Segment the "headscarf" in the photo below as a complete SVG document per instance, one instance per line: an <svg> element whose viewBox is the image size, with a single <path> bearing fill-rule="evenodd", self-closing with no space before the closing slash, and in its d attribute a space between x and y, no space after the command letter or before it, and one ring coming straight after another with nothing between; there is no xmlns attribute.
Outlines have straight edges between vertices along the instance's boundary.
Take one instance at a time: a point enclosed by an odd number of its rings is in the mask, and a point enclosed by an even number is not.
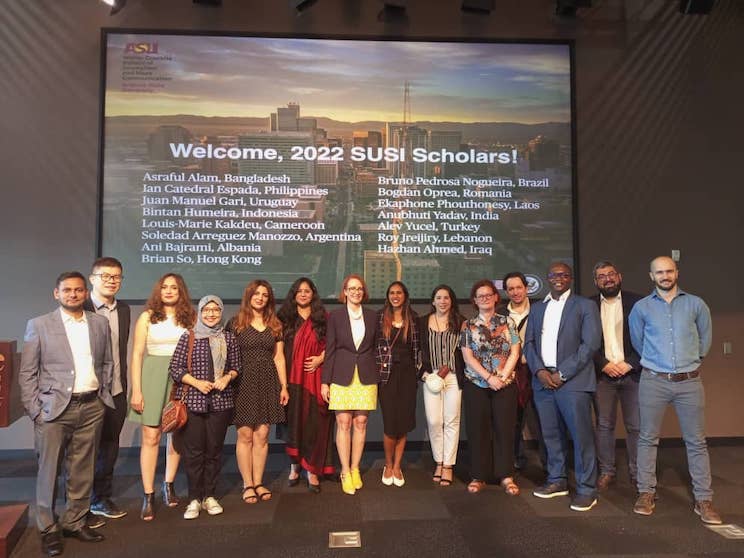
<svg viewBox="0 0 744 558"><path fill-rule="evenodd" d="M214 367L214 378L216 380L223 376L227 355L227 346L224 332L222 316L218 323L212 327L207 326L202 320L202 311L205 306L210 303L216 303L224 312L224 304L218 296L214 295L206 295L198 302L197 323L194 329L195 339L208 338Z"/></svg>

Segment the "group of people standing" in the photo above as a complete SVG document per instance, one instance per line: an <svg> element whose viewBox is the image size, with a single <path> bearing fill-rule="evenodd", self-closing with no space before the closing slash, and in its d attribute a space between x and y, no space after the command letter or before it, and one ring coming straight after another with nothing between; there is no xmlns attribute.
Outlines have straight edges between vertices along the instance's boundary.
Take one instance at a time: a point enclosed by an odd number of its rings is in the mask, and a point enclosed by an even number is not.
<svg viewBox="0 0 744 558"><path fill-rule="evenodd" d="M576 492L570 508L584 512L597 504L597 492L615 481L614 434L617 399L621 402L626 427L630 477L640 493L633 511L648 516L654 507L656 449L664 410L670 402L677 411L687 447L697 512L706 523L722 522L712 506L710 468L703 428L704 398L698 365L710 346L710 313L702 300L678 289L676 263L664 256L651 261L652 294L645 298L621 290L622 277L612 262L599 262L593 271L598 294L594 301L571 293L572 271L565 263L552 264L547 275L550 291L543 301L530 301L526 276L514 271L502 280L509 303L502 304L493 280L478 280L469 291L474 313L468 320L460 312L453 289L438 284L431 293L431 310L420 318L412 309L408 290L400 280L390 284L381 310L368 309L369 292L361 275L346 276L339 292L341 306L328 314L311 279L303 277L294 282L277 313L272 285L259 279L246 285L237 315L226 321L223 301L216 295L203 296L194 310L184 278L171 272L158 279L134 328L130 372L131 395L127 405L127 353L130 307L115 298L123 279L121 262L102 257L92 265L89 294L84 276L76 271L60 274L53 293L61 309L28 322L20 374L22 400L33 423L39 462L37 485L37 522L46 554L62 554L64 534L90 543L104 539L94 528L126 514L112 499L112 479L124 417L141 424L142 520L156 518L155 475L162 435L161 414L169 399L183 400L189 413L184 427L168 435L162 496L165 506L179 506L174 481L182 456L189 484L184 519L223 513L216 492L226 431L232 423L237 428L236 457L242 481L242 500L250 505L273 498L263 481L270 426L276 423L291 463L289 485L297 485L304 470L308 491L318 494L322 477L335 472L331 444L334 428L342 491L350 496L363 487L361 467L369 413L381 404L385 461L380 481L387 486L405 486L402 462L408 433L415 429L417 388L421 384L434 466L431 480L442 486L451 486L458 451L461 407L465 413L470 479L466 489L474 495L495 481L512 497L521 493L513 472L524 463L522 430L526 426L538 442L547 480L532 494L543 499L567 495L567 433L573 441ZM67 465L67 509L58 522L53 509L54 484L62 455Z"/></svg>

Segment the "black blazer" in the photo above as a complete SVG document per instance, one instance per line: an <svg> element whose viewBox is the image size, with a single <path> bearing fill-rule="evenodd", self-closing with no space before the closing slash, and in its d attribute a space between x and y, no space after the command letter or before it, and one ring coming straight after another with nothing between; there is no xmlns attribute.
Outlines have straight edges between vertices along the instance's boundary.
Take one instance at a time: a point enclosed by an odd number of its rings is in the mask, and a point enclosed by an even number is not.
<svg viewBox="0 0 744 558"><path fill-rule="evenodd" d="M329 384L334 383L338 385L347 386L351 384L356 365L361 383L366 385L377 384L380 379L375 356L377 325L376 313L372 310L362 307L365 330L364 339L357 350L352 339L351 325L346 305L330 313L327 324L325 361L322 372L322 384Z"/></svg>
<svg viewBox="0 0 744 558"><path fill-rule="evenodd" d="M422 368L419 371L419 379L426 373L433 373L432 368L430 352L429 335L428 320L431 313L418 318L418 324L419 340L421 351ZM455 351L455 373L459 388L463 388L465 377L464 373L465 367L464 359L458 343L458 347Z"/></svg>
<svg viewBox="0 0 744 558"><path fill-rule="evenodd" d="M621 296L623 316L623 348L625 360L633 369L628 373L639 379L641 369L640 356L633 346L630 338L628 317L634 305L643 297L635 293L628 291L621 291ZM608 379L609 377L602 373L602 369L607 365L608 361L605 356L604 338L602 334L600 348L595 354L594 360L596 371L598 378L603 376ZM601 312L601 300L599 294L592 298L597 305Z"/></svg>
<svg viewBox="0 0 744 558"><path fill-rule="evenodd" d="M127 354L131 320L131 313L130 306L126 303L116 300L116 310L118 318L119 334L119 344L118 349L119 353L120 371L123 393L127 393L128 378ZM89 296L84 303L84 309L94 313L96 312L92 301ZM117 350L117 347L112 347L112 350Z"/></svg>

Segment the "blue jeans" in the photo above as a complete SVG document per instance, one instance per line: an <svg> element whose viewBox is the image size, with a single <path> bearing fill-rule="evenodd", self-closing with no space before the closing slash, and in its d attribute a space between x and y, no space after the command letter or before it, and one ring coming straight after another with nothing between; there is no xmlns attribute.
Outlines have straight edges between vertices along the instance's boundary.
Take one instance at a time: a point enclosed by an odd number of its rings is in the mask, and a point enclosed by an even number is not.
<svg viewBox="0 0 744 558"><path fill-rule="evenodd" d="M711 486L711 470L704 429L704 409L705 405L704 390L701 377L676 382L672 382L645 369L642 373L639 390L640 418L640 431L638 449L638 491L654 493L656 488L656 463L661 424L667 405L672 404L675 409L686 448L689 472L692 479L693 493L696 500L711 500L713 493Z"/></svg>
<svg viewBox="0 0 744 558"><path fill-rule="evenodd" d="M617 404L619 399L622 410L623 420L627 435L626 445L630 478L635 479L637 475L637 451L640 419L639 414L639 379L637 375L626 375L616 379L610 378L603 374L598 378L595 396L595 403L597 418L597 449L600 473L616 476L615 455L615 432L617 416Z"/></svg>
<svg viewBox="0 0 744 558"><path fill-rule="evenodd" d="M547 453L548 482L565 484L567 480L568 441L566 435L566 429L570 433L574 447L574 465L576 481L576 490L578 495L596 496L597 464L591 410L592 392L573 392L560 388L556 390L539 389L534 392L534 400L539 416Z"/></svg>

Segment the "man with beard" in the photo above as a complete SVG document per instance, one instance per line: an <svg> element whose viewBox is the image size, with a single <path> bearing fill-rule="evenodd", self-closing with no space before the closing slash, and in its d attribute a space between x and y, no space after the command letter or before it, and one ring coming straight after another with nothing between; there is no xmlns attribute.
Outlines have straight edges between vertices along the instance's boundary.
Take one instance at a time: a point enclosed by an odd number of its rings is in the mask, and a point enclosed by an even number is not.
<svg viewBox="0 0 744 558"><path fill-rule="evenodd" d="M639 426L638 389L640 377L640 357L631 344L629 331L628 316L632 308L641 297L633 292L621 291L622 276L613 263L601 260L593 268L594 281L599 293L594 299L600 310L602 329L602 343L594 358L597 377L597 389L595 395L595 406L597 414L597 449L600 473L597 483L598 490L605 490L616 478L615 455L615 434L617 402L620 401L626 433L626 447L631 485L636 486L637 470L636 461Z"/></svg>
<svg viewBox="0 0 744 558"><path fill-rule="evenodd" d="M678 271L675 261L663 255L651 261L650 277L655 286L654 291L635 305L629 317L632 344L641 355L642 372L639 389L640 427L638 450L638 496L633 511L641 515L652 515L655 505L657 449L662 421L666 408L670 404L674 407L685 444L695 500L694 509L704 523L721 524L721 518L712 506L711 471L704 429L704 393L699 365L711 346L712 332L710 311L702 299L681 290L677 285Z"/></svg>
<svg viewBox="0 0 744 558"><path fill-rule="evenodd" d="M596 388L593 358L600 345L601 326L597 306L589 299L573 294L571 290L572 269L564 263L553 263L547 276L551 291L544 300L532 306L526 332L524 353L533 376L534 397L547 450L548 476L545 484L532 493L539 498L549 498L568 495L567 474L568 451L567 429L573 441L576 493L569 507L575 511L588 511L597 504L596 485L597 475L596 454L591 412L592 395Z"/></svg>
<svg viewBox="0 0 744 558"><path fill-rule="evenodd" d="M19 376L21 399L29 417L33 420L35 445L38 461L38 471L36 487L37 525L42 537L42 550L51 557L63 552L62 535L76 538L84 542L100 542L104 537L90 528L85 522L94 476L95 452L103 421L104 404L112 408L111 388L113 367L109 324L106 318L84 310L83 306L88 293L84 276L78 272L65 272L58 277L53 294L60 304L59 309L29 321L25 333ZM55 487L61 459L65 459L67 508L58 522L54 512Z"/></svg>

